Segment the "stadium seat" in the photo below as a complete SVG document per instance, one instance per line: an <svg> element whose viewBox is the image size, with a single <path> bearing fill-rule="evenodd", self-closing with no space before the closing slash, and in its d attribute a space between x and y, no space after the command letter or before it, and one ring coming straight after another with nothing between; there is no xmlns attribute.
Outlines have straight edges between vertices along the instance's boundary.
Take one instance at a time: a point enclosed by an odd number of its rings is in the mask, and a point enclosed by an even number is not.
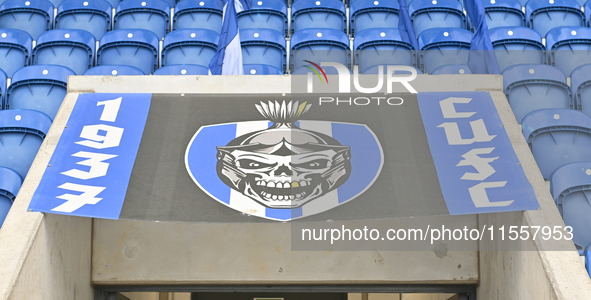
<svg viewBox="0 0 591 300"><path fill-rule="evenodd" d="M317 28L341 30L345 33L347 32L347 20L345 6L341 1L335 0L300 0L293 3L292 8L291 26L292 34L297 31L305 29Z"/></svg>
<svg viewBox="0 0 591 300"><path fill-rule="evenodd" d="M529 113L536 110L546 108L563 108L567 109L572 107L572 94L570 88L567 84L565 75L558 69L551 66L539 64L524 64L522 65L516 65L506 68L503 72L504 91L518 123L521 123L524 117Z"/></svg>
<svg viewBox="0 0 591 300"><path fill-rule="evenodd" d="M34 159L51 125L52 121L48 116L41 112L30 110L19 110L14 109L0 111L0 139L3 143L0 143L0 167L10 168L19 174L21 178L25 178Z"/></svg>
<svg viewBox="0 0 591 300"><path fill-rule="evenodd" d="M30 64L30 59L32 43L32 38L27 32L16 29L0 29L0 57L3 57L0 61L0 68L5 72L8 77L11 77L19 69Z"/></svg>
<svg viewBox="0 0 591 300"><path fill-rule="evenodd" d="M355 60L355 64L359 64L359 69L363 74L366 69L375 65L399 65L416 66L416 52L411 44L402 41L399 30L395 28L374 28L367 29L357 33L354 40Z"/></svg>
<svg viewBox="0 0 591 300"><path fill-rule="evenodd" d="M117 12L113 19L113 25L114 29L141 29L150 30L158 36L158 39L162 39L169 31L170 17L170 7L166 1L160 0L124 0L117 7Z"/></svg>
<svg viewBox="0 0 591 300"><path fill-rule="evenodd" d="M4 109L26 109L39 111L54 119L67 93L67 82L68 76L76 75L72 70L66 67L54 65L34 65L25 67L17 71L12 78L11 84L8 88L4 104Z"/></svg>
<svg viewBox="0 0 591 300"><path fill-rule="evenodd" d="M68 29L55 29L44 33L38 38L37 43L33 51L33 64L59 65L67 67L73 70L77 75L81 75L94 65L94 57L96 41L92 34L84 30Z"/></svg>
<svg viewBox="0 0 591 300"><path fill-rule="evenodd" d="M215 31L219 34L221 33L223 13L223 2L219 0L184 0L179 2L175 7L175 10L173 18L173 30L184 29L188 28L195 29L207 29Z"/></svg>
<svg viewBox="0 0 591 300"><path fill-rule="evenodd" d="M7 87L7 77L5 72L0 69L0 104L4 99L4 97L6 93Z"/></svg>
<svg viewBox="0 0 591 300"><path fill-rule="evenodd" d="M209 68L204 66L188 64L182 65L171 65L162 67L155 71L152 75L208 75Z"/></svg>
<svg viewBox="0 0 591 300"><path fill-rule="evenodd" d="M303 29L293 34L291 38L291 46L290 63L292 72L308 64L304 60L308 60L319 64L322 62L338 62L349 68L351 59L349 40L348 36L343 31L332 29Z"/></svg>
<svg viewBox="0 0 591 300"><path fill-rule="evenodd" d="M463 12L462 4L456 0L414 0L408 4L409 13L415 32L416 36L418 36L424 31L428 29L441 27L466 29L466 18Z"/></svg>
<svg viewBox="0 0 591 300"><path fill-rule="evenodd" d="M97 65L127 65L136 67L146 74L151 74L158 66L158 52L159 44L158 37L150 31L141 29L121 29L108 32L100 39L100 46L97 52Z"/></svg>
<svg viewBox="0 0 591 300"><path fill-rule="evenodd" d="M40 34L48 30L51 30L53 25L54 8L50 1L44 0L9 0L0 4L0 28L12 28L26 31L35 40L38 38Z"/></svg>
<svg viewBox="0 0 591 300"><path fill-rule="evenodd" d="M544 178L549 180L552 173L559 167L569 163L578 162L591 161L591 121L591 117L581 112L570 109L542 109L531 112L524 117L522 125L523 133Z"/></svg>
<svg viewBox="0 0 591 300"><path fill-rule="evenodd" d="M22 180L20 175L18 173L11 169L3 167L0 167L0 229L10 209L12 204L18 193L22 184Z"/></svg>
<svg viewBox="0 0 591 300"><path fill-rule="evenodd" d="M543 37L553 28L564 26L585 26L583 11L582 13L580 5L579 5L576 0L530 0L525 4L526 12L526 18L529 27L535 30Z"/></svg>
<svg viewBox="0 0 591 300"><path fill-rule="evenodd" d="M591 86L591 64L587 64L579 67L574 70L571 75L571 85L573 96L574 105L575 109L583 112L590 116L591 116L591 89L588 88Z"/></svg>
<svg viewBox="0 0 591 300"><path fill-rule="evenodd" d="M350 31L352 36L363 30L373 28L397 28L398 26L399 4L397 0L355 0L350 6Z"/></svg>
<svg viewBox="0 0 591 300"><path fill-rule="evenodd" d="M244 75L282 75L285 73L279 69L269 65L263 64L245 64L243 65L244 71Z"/></svg>
<svg viewBox="0 0 591 300"><path fill-rule="evenodd" d="M314 65L308 64L306 65L296 69L296 70L290 73L293 75L307 75L312 72L310 69L311 66L313 69ZM324 68L323 66L323 69L326 75L339 75L338 71L334 68L332 67L328 67ZM352 74L351 69L346 69L348 70L350 74Z"/></svg>
<svg viewBox="0 0 591 300"><path fill-rule="evenodd" d="M560 27L550 30L546 36L547 55L549 64L556 67L562 71L565 75L569 76L575 68L582 65L591 63L591 29L584 27Z"/></svg>
<svg viewBox="0 0 591 300"><path fill-rule="evenodd" d="M493 47L499 68L501 72L509 66L520 64L543 64L546 62L545 49L541 38L537 32L527 27L499 27L489 30L489 34Z"/></svg>
<svg viewBox="0 0 591 300"><path fill-rule="evenodd" d="M281 70L286 70L286 48L284 35L275 30L261 28L263 29L244 29L239 31L241 44L243 64L258 64L269 65Z"/></svg>
<svg viewBox="0 0 591 300"><path fill-rule="evenodd" d="M468 65L464 64L451 64L449 65L444 65L437 68L432 71L431 75L435 75L454 74L461 74L459 75L468 74L472 74L471 70L469 69Z"/></svg>
<svg viewBox="0 0 591 300"><path fill-rule="evenodd" d="M379 65L375 65L364 70L361 74L378 74L379 69ZM396 74L410 74L410 72L405 71L401 70L397 70L393 73ZM423 74L423 72L415 67L414 67L418 75L419 74ZM387 72L386 66L384 66L383 73Z"/></svg>
<svg viewBox="0 0 591 300"><path fill-rule="evenodd" d="M288 34L288 24L287 7L283 1L275 0L260 0L256 1L253 1L250 9L237 13L237 21L240 29L262 28L271 29L279 31L282 35L287 36Z"/></svg>
<svg viewBox="0 0 591 300"><path fill-rule="evenodd" d="M122 65L103 65L101 66L93 67L85 72L84 75L97 76L108 76L113 75L111 76L130 75L145 75L142 70L135 67Z"/></svg>
<svg viewBox="0 0 591 300"><path fill-rule="evenodd" d="M85 0L66 0L59 5L56 17L55 18L55 29L78 29L85 30L93 34L98 41L105 33L111 29L111 24L112 6L107 1L101 0L95 0L91 1Z"/></svg>
<svg viewBox="0 0 591 300"><path fill-rule="evenodd" d="M487 26L490 29L498 27L513 26L526 26L526 22L525 15L522 10L522 5L516 0L484 0L483 3L484 3Z"/></svg>
<svg viewBox="0 0 591 300"><path fill-rule="evenodd" d="M591 205L588 199L591 199L591 162L578 162L564 165L559 167L551 174L550 181L551 193L566 226L571 226L573 229L573 241L577 249L581 251L585 249L587 245L591 244Z"/></svg>
<svg viewBox="0 0 591 300"><path fill-rule="evenodd" d="M219 36L215 31L204 29L179 29L170 33L165 37L162 48L161 65L192 64L208 67L211 60L216 53Z"/></svg>
<svg viewBox="0 0 591 300"><path fill-rule="evenodd" d="M440 66L450 64L467 64L472 35L469 31L457 28L432 28L424 31L418 38L420 50L419 60L420 68L423 72L430 74L433 70Z"/></svg>

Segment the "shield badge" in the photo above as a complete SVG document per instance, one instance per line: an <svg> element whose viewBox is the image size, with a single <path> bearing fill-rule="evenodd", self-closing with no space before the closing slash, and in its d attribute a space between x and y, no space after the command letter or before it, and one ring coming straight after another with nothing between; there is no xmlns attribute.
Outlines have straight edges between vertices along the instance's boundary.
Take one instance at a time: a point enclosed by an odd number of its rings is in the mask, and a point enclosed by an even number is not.
<svg viewBox="0 0 591 300"><path fill-rule="evenodd" d="M195 133L186 150L185 162L188 173L197 185L212 198L242 213L278 221L288 221L324 212L355 198L368 189L379 176L384 160L383 150L376 136L368 126L361 124L299 119L310 109L311 104L295 102L270 102L257 104L256 108L267 120L239 122L203 126Z"/></svg>

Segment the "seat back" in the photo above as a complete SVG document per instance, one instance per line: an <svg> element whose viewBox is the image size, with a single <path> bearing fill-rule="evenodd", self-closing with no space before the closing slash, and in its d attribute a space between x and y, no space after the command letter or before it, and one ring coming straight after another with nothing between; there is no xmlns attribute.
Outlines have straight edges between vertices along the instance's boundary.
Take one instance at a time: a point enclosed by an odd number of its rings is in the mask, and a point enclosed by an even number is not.
<svg viewBox="0 0 591 300"><path fill-rule="evenodd" d="M570 109L541 109L532 112L524 117L522 127L524 136L529 145L533 155L542 174L545 179L550 179L551 174L559 167L569 163L591 161L591 121L591 117L581 112Z"/></svg>
<svg viewBox="0 0 591 300"><path fill-rule="evenodd" d="M287 36L288 34L288 26L287 7L283 1L275 0L261 0L252 2L250 9L241 11L242 12L237 13L237 19L238 25L241 30L244 29L259 28L270 29L279 31L282 35Z"/></svg>
<svg viewBox="0 0 591 300"><path fill-rule="evenodd" d="M100 46L97 52L97 65L126 65L139 68L145 74L151 74L158 66L158 51L159 45L158 38L153 32L142 29L121 29L108 32L100 39Z"/></svg>
<svg viewBox="0 0 591 300"><path fill-rule="evenodd" d="M537 32L527 27L499 27L489 30L489 34L498 64L501 72L509 66L520 64L544 64L546 61L546 51L541 38Z"/></svg>
<svg viewBox="0 0 591 300"><path fill-rule="evenodd" d="M173 30L184 29L188 28L195 29L207 29L212 30L219 34L221 33L223 13L223 2L220 0L182 0L175 7L175 12L173 18Z"/></svg>
<svg viewBox="0 0 591 300"><path fill-rule="evenodd" d="M170 17L170 6L166 1L160 0L124 0L117 7L117 12L113 19L114 24L113 25L114 29L128 29L132 28L137 29L143 29L151 31L157 35L158 39L162 39L169 31Z"/></svg>
<svg viewBox="0 0 591 300"><path fill-rule="evenodd" d="M209 68L203 66L197 65L185 64L183 65L171 65L162 67L155 71L152 75L208 75Z"/></svg>
<svg viewBox="0 0 591 300"><path fill-rule="evenodd" d="M292 33L300 30L314 28L333 29L342 31L346 34L347 30L347 22L345 6L341 1L335 0L300 0L292 4L292 12L291 23Z"/></svg>
<svg viewBox="0 0 591 300"><path fill-rule="evenodd" d="M573 70L579 66L582 65L591 63L591 56L590 52L591 48L591 29L584 27L558 27L549 31L546 37L546 43L548 60L549 64L556 67L562 71L565 75L570 76Z"/></svg>
<svg viewBox="0 0 591 300"><path fill-rule="evenodd" d="M38 111L26 110L4 110L0 112L0 139L3 141L0 144L0 167L8 168L18 173L21 178L25 178L34 159L52 123L51 119L46 115Z"/></svg>
<svg viewBox="0 0 591 300"><path fill-rule="evenodd" d="M571 77L571 86L573 94L573 100L575 109L583 112L591 116L591 89L588 87L591 87L591 64L587 64L578 67L572 72Z"/></svg>
<svg viewBox="0 0 591 300"><path fill-rule="evenodd" d="M352 37L358 32L366 29L377 28L397 28L399 20L399 3L395 0L355 0L350 6L350 30Z"/></svg>
<svg viewBox="0 0 591 300"><path fill-rule="evenodd" d="M392 28L372 28L359 32L354 39L355 63L359 65L359 68L363 74L366 69L375 65L399 65L416 66L416 52L412 45L403 41L401 37L398 29Z"/></svg>
<svg viewBox="0 0 591 300"><path fill-rule="evenodd" d="M516 0L484 0L485 14L485 19L487 23L487 27L490 29L498 27L515 26L526 26L526 22L525 15L522 10L522 5Z"/></svg>
<svg viewBox="0 0 591 300"><path fill-rule="evenodd" d="M244 75L284 75L283 71L279 69L269 65L263 64L245 64L243 65L244 71Z"/></svg>
<svg viewBox="0 0 591 300"><path fill-rule="evenodd" d="M449 65L444 65L434 69L431 75L438 75L457 74L461 75L468 74L473 74L467 64L451 64Z"/></svg>
<svg viewBox="0 0 591 300"><path fill-rule="evenodd" d="M3 167L0 167L0 229L4 221L12 204L18 193L22 184L22 180L20 175L18 173L11 169Z"/></svg>
<svg viewBox="0 0 591 300"><path fill-rule="evenodd" d="M553 0L549 1L531 0L525 4L526 12L526 19L529 27L535 30L543 37L553 28L564 26L584 26L584 15L580 8L581 8L576 0Z"/></svg>
<svg viewBox="0 0 591 300"><path fill-rule="evenodd" d="M110 3L104 0L95 0L91 1L85 0L66 0L59 5L56 17L55 18L55 29L78 29L85 30L91 33L96 39L100 39L105 33L111 29L111 21L112 7Z"/></svg>
<svg viewBox="0 0 591 300"><path fill-rule="evenodd" d="M165 37L162 48L161 65L193 64L208 67L210 62L216 52L218 43L219 36L215 31L204 29L179 29L170 33Z"/></svg>
<svg viewBox="0 0 591 300"><path fill-rule="evenodd" d="M3 57L0 61L0 68L5 72L8 77L12 77L14 73L19 69L30 64L30 58L32 51L31 49L33 40L27 32L17 29L0 28L0 57Z"/></svg>
<svg viewBox="0 0 591 300"><path fill-rule="evenodd" d="M466 30L455 28L432 28L426 30L418 36L418 41L420 49L419 60L420 69L424 72L429 74L435 69L440 66L450 64L467 64L470 46L472 37L472 33Z"/></svg>
<svg viewBox="0 0 591 300"><path fill-rule="evenodd" d="M269 65L281 70L286 70L286 52L285 39L282 33L275 30L261 28L259 29L242 29L239 31L241 44L243 64L258 64Z"/></svg>
<svg viewBox="0 0 591 300"><path fill-rule="evenodd" d="M408 8L411 21L412 21L416 36L418 36L425 30L433 28L455 28L466 29L467 25L466 18L463 12L462 4L456 0L414 0L408 4Z"/></svg>
<svg viewBox="0 0 591 300"><path fill-rule="evenodd" d="M556 169L551 175L550 180L551 193L560 213L564 220L566 226L571 226L573 229L573 241L578 251L584 250L587 245L591 244L591 231L587 229L591 228L591 205L588 200L591 199L591 162L578 162L564 165Z"/></svg>
<svg viewBox="0 0 591 300"><path fill-rule="evenodd" d="M135 67L122 65L103 65L101 66L97 66L90 69L85 72L84 75L97 76L109 76L132 75L145 75L143 71Z"/></svg>
<svg viewBox="0 0 591 300"><path fill-rule="evenodd" d="M84 30L68 29L56 29L43 33L37 41L37 45L33 50L33 64L61 65L72 69L77 75L81 75L94 65L94 57L96 41L92 34Z"/></svg>
<svg viewBox="0 0 591 300"><path fill-rule="evenodd" d="M35 40L38 38L40 34L48 30L51 30L53 25L54 7L48 0L9 0L0 4L0 28L12 28L26 31Z"/></svg>
<svg viewBox="0 0 591 300"><path fill-rule="evenodd" d="M23 68L17 71L12 78L12 82L7 91L7 95L5 99L4 109L22 109L35 110L44 113L52 119L55 117L67 93L67 82L68 76L76 75L72 70L66 67L54 65L31 65Z"/></svg>
<svg viewBox="0 0 591 300"><path fill-rule="evenodd" d="M570 88L566 82L566 78L560 70L551 66L538 64L525 64L521 65L515 65L507 68L503 71L504 91L518 123L521 123L524 117L529 113L538 109L551 108L563 108L568 109L573 107L572 100L572 93Z"/></svg>
<svg viewBox="0 0 591 300"><path fill-rule="evenodd" d="M293 34L291 38L291 51L290 68L292 72L308 64L306 60L314 62L319 65L322 62L336 62L342 64L350 69L351 61L351 55L348 36L343 31L332 29L303 29Z"/></svg>

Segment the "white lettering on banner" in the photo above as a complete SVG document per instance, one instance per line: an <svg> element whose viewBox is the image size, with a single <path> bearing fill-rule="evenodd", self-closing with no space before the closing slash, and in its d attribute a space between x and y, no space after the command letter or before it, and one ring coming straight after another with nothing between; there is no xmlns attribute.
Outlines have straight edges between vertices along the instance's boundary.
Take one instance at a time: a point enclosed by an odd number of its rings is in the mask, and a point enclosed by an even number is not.
<svg viewBox="0 0 591 300"><path fill-rule="evenodd" d="M98 124L94 125L87 125L82 128L80 135L85 140L74 143L94 149L103 149L116 147L120 145L121 140L124 129L117 127L104 124ZM83 193L78 195L72 194L64 194L56 197L67 201L51 210L60 212L71 213L76 210L87 204L94 205L103 199L95 197L107 187L102 187L76 184L68 182L58 186L58 188ZM110 164L105 161L118 156L110 154L80 151L71 156L75 157L88 158L75 164L91 167L88 171L73 169L60 173L66 176L78 179L85 180L106 176ZM103 111L99 121L111 122L115 122L120 108L122 97L116 99L97 102L97 106L103 106Z"/></svg>
<svg viewBox="0 0 591 300"><path fill-rule="evenodd" d="M462 155L463 160L460 160L456 167L472 166L477 172L465 172L460 179L465 180L483 181L496 172L491 163L500 157L483 158L478 155L489 154L494 151L494 147L486 148L474 148ZM489 135L483 119L479 119L469 122L473 134L473 138L462 138L459 128L458 122L445 122L436 127L443 127L449 145L469 145L475 143L491 142L496 135ZM495 182L481 182L467 189L476 208L509 206L515 200L499 201L491 202L487 194L486 189L491 188L499 188L504 187L507 181L499 181ZM455 104L465 104L470 102L473 98L463 98L452 97L439 101L440 108L445 119L463 119L468 118L476 114L476 112L457 112Z"/></svg>

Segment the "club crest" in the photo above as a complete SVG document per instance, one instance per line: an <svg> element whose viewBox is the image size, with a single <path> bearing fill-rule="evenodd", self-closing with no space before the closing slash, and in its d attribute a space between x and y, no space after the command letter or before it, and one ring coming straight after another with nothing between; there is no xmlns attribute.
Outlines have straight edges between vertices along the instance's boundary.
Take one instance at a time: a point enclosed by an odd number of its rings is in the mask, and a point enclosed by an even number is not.
<svg viewBox="0 0 591 300"><path fill-rule="evenodd" d="M333 208L354 198L364 192L375 181L383 166L383 152L378 140L367 126L359 124L300 120L312 105L306 103L269 101L254 105L266 120L220 124L201 127L193 137L186 150L185 161L188 172L199 187L213 198L243 213L275 220L286 221L319 213Z"/></svg>

